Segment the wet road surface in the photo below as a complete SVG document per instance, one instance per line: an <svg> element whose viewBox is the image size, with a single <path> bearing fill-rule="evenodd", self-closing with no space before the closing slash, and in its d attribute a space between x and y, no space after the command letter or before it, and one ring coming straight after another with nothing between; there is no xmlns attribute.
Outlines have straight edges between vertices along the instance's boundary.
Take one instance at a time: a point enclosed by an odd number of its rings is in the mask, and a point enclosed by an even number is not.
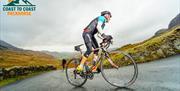
<svg viewBox="0 0 180 91"><path fill-rule="evenodd" d="M180 55L176 55L168 58L152 62L140 64L138 64L139 74L137 79L135 83L127 88L117 88L112 86L106 82L103 78L101 74L97 74L93 80L88 80L84 86L82 87L74 87L70 85L67 81L65 76L65 72L62 72L61 70L49 72L47 73L23 80L17 82L4 87L0 88L0 91L180 91Z"/></svg>

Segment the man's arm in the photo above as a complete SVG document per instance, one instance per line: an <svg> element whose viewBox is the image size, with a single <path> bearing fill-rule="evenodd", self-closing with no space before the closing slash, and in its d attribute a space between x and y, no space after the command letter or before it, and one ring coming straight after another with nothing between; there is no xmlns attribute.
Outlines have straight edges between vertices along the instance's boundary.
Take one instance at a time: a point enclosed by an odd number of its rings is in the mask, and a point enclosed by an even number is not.
<svg viewBox="0 0 180 91"><path fill-rule="evenodd" d="M98 31L97 34L98 32L98 37L102 39L103 39L102 34L103 36L102 30L103 30L101 26L102 26L103 22L102 21L98 21L97 27L96 27Z"/></svg>

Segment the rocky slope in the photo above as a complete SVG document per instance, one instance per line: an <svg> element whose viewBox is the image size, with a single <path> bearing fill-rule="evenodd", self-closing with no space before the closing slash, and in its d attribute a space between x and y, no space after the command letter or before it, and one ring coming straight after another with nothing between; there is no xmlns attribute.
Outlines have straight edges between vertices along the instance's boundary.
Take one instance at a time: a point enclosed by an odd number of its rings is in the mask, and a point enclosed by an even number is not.
<svg viewBox="0 0 180 91"><path fill-rule="evenodd" d="M171 20L168 26L168 29L173 28L175 26L179 26L180 24L180 12L176 17Z"/></svg>
<svg viewBox="0 0 180 91"><path fill-rule="evenodd" d="M2 40L0 40L0 50L6 50L6 49L18 51L23 50L23 49L18 48Z"/></svg>
<svg viewBox="0 0 180 91"><path fill-rule="evenodd" d="M136 62L141 63L151 61L158 59L165 58L169 56L175 55L179 55L180 53L180 26L176 26L176 27L170 29L166 32L165 32L158 36L154 37L151 38L142 42L134 44L129 44L122 47L116 50L117 51L122 50L120 51L124 51L128 53L134 58ZM126 59L119 54L117 53L113 53L115 54L111 54L111 55L115 62L119 62L119 66L120 65L126 65L131 63L124 63L119 61L125 60Z"/></svg>
<svg viewBox="0 0 180 91"><path fill-rule="evenodd" d="M128 58L119 53L116 52L119 51L124 51L132 56L134 60L138 63L142 63L150 61L154 61L154 60L168 57L174 55L180 55L180 15L179 13L176 17L171 20L168 26L168 28L164 28L159 30L155 33L155 35L150 38L139 43L132 44L128 44L121 47L116 50L111 52L111 56L114 62L118 64L120 65L118 66L122 66L131 64L131 62L126 60L128 60ZM109 67L110 67L110 65L106 60L105 62L106 66ZM180 59L180 56L179 57Z"/></svg>

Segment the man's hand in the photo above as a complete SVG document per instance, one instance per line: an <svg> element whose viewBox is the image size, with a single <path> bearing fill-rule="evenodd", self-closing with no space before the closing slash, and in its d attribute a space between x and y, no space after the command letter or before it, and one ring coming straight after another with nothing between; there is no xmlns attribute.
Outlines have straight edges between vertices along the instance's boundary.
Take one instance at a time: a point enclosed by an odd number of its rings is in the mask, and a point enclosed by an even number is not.
<svg viewBox="0 0 180 91"><path fill-rule="evenodd" d="M107 36L103 33L102 35L101 33L102 38L105 39L106 37Z"/></svg>
<svg viewBox="0 0 180 91"><path fill-rule="evenodd" d="M105 35L104 32L101 36L104 38L102 39L110 40L114 38L110 35Z"/></svg>
<svg viewBox="0 0 180 91"><path fill-rule="evenodd" d="M102 34L103 40L103 42L111 42L113 38L111 35L108 35Z"/></svg>

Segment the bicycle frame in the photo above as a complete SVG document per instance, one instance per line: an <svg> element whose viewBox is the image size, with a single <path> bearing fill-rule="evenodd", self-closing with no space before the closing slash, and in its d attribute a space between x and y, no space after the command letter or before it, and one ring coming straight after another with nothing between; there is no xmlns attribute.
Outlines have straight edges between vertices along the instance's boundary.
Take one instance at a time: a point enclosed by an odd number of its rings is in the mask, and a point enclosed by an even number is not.
<svg viewBox="0 0 180 91"><path fill-rule="evenodd" d="M102 61L104 60L102 59L106 59L104 58L109 56L109 52L108 54L107 49L109 46L109 44L104 44L104 46L102 41L102 45L100 42L101 46L102 47L97 48L92 51L93 52L97 50L100 50L101 52L99 56L98 54L98 59L96 65L94 66L99 67L99 65L101 62ZM75 50L79 51L82 56L83 54L83 53L81 49L79 48L84 44L80 44L82 45L75 46ZM108 60L113 67L118 68L118 66L114 64L112 60L108 59ZM87 66L87 62L86 61L84 65ZM92 71L92 69L89 70Z"/></svg>

